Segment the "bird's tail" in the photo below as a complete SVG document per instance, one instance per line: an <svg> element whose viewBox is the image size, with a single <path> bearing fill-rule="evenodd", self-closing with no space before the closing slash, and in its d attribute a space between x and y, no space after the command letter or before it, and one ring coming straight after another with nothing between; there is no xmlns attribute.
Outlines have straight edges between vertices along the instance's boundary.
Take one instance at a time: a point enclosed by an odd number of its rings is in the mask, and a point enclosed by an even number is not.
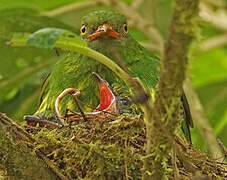
<svg viewBox="0 0 227 180"><path fill-rule="evenodd" d="M194 127L192 118L188 102L186 97L184 93L183 93L181 97L181 100L183 105L183 109L184 117L185 121L183 121L182 128L183 131L186 137L190 144L192 143L191 136L190 128L193 128Z"/></svg>

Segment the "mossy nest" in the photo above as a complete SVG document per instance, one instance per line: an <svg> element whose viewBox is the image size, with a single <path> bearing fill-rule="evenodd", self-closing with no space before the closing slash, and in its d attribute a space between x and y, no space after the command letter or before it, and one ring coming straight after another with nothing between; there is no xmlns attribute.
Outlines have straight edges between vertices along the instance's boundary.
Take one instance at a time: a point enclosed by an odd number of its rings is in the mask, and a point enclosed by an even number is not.
<svg viewBox="0 0 227 180"><path fill-rule="evenodd" d="M145 157L145 145L146 141L145 132L145 125L142 116L123 115L116 118L94 119L85 120L81 119L75 119L69 126L59 129L52 130L44 128L40 129L38 128L26 129L32 131L35 142L35 150L38 149L42 151L48 158L54 166L58 167L59 171L70 179L141 179L143 171L143 160ZM225 170L221 164L213 160L211 160L204 154L194 150L180 137L176 137L176 144L178 151L176 161L177 169L182 180L183 179L192 179L196 177L208 176L213 177L224 177ZM169 179L174 177L174 171L172 166L173 162L170 153L169 157L167 170Z"/></svg>

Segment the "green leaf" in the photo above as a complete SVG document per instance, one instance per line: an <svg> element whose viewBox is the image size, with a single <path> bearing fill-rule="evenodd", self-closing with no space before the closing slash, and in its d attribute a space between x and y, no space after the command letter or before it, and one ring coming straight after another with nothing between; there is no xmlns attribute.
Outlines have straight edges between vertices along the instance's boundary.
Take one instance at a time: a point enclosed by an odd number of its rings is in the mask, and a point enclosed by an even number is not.
<svg viewBox="0 0 227 180"><path fill-rule="evenodd" d="M226 119L226 115L225 113L227 105L227 95L226 91L227 85L227 81L225 80L223 81L215 82L207 84L204 85L198 88L196 88L196 91L203 106L206 116L209 121L209 123L214 130L214 131L218 138L225 142L225 138L222 134L226 134L227 123L225 117ZM192 129L192 141L194 146L200 148L200 150L205 150L206 145L201 136L198 129L196 127ZM196 77L199 78L201 77Z"/></svg>
<svg viewBox="0 0 227 180"><path fill-rule="evenodd" d="M11 41L6 43L9 45L14 45L10 42L14 42L19 46L25 46L26 45L29 38L29 35L31 34L27 33L14 33Z"/></svg>
<svg viewBox="0 0 227 180"><path fill-rule="evenodd" d="M49 49L53 49L54 46L57 40L64 34L68 34L74 36L74 34L69 32L70 31L62 29L56 28L43 28L45 29L41 29L29 35L28 39L27 44L35 47Z"/></svg>
<svg viewBox="0 0 227 180"><path fill-rule="evenodd" d="M24 46L26 45L40 48L47 49L53 49L56 45L57 41L61 43L63 42L65 44L69 43L69 44L73 43L73 44L78 46L85 47L87 46L87 43L75 34L67 30L58 28L43 28L45 29L41 29L31 34L27 33L16 33L14 34L12 40L8 43L11 44L13 47L14 45L19 46Z"/></svg>
<svg viewBox="0 0 227 180"><path fill-rule="evenodd" d="M41 70L46 68L55 63L55 60L51 60L33 67L29 67L25 69L21 72L16 75L16 78L13 76L6 79L0 81L0 89L6 89L8 86L13 87L17 86L22 82L20 81L24 81L24 80L32 75L33 75Z"/></svg>
<svg viewBox="0 0 227 180"><path fill-rule="evenodd" d="M66 29L73 32L78 32L74 28L59 21L55 19L50 18L40 15L39 11L30 8L22 7L18 7L17 6L4 8L0 7L0 18L1 22L0 29L0 52L1 56L0 65L0 110L5 112L10 116L18 115L17 108L22 107L24 102L31 98L28 96L32 93L24 91L27 87L26 83L29 78L34 77L34 78L31 82L38 91L41 85L41 78L45 76L49 67L56 62L58 58L54 50L43 49L32 47L12 47L7 44L10 40L13 37L17 43L22 45L27 42L23 39L28 39L29 33L37 31L39 29L47 27L52 27ZM26 108L22 108L22 112L20 112L20 115L25 113L30 114L34 112L34 108L32 109L30 105L28 105L29 110L24 111ZM13 91L13 89L19 89L19 93L14 97L16 91ZM6 99L10 97L14 98L10 100ZM34 101L34 106L36 108L36 102ZM36 76L37 72L40 74ZM64 53L60 53L61 56ZM17 98L20 96L22 98ZM15 34L13 33L18 32Z"/></svg>
<svg viewBox="0 0 227 180"><path fill-rule="evenodd" d="M201 87L207 84L213 83L221 81L227 80L227 52L226 48L222 47L220 48L216 48L204 53L196 54L192 62L192 66L191 73L193 84L197 87Z"/></svg>

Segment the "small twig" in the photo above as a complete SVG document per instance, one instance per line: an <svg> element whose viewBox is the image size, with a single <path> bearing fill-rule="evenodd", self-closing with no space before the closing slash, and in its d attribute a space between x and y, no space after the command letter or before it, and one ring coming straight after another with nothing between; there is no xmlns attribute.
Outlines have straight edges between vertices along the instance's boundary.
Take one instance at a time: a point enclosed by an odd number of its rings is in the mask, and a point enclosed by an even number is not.
<svg viewBox="0 0 227 180"><path fill-rule="evenodd" d="M215 163L222 165L227 166L227 163L223 162L220 162L216 161ZM211 163L213 163L212 160Z"/></svg>
<svg viewBox="0 0 227 180"><path fill-rule="evenodd" d="M212 0L202 0L203 2L211 5L215 7L217 7L221 8L226 7L226 2L225 4L224 0L214 0L216 1Z"/></svg>
<svg viewBox="0 0 227 180"><path fill-rule="evenodd" d="M203 51L207 51L214 48L222 46L227 44L227 33L219 35L218 35L209 39L208 39L200 44L200 49Z"/></svg>
<svg viewBox="0 0 227 180"><path fill-rule="evenodd" d="M83 118L85 122L86 120L87 122L87 119L85 115L85 114L80 106L79 101L78 103L77 95L75 94L73 94L74 100Z"/></svg>
<svg viewBox="0 0 227 180"><path fill-rule="evenodd" d="M188 148L187 146L182 139L181 137L180 139L180 137L176 135L175 138L175 142L182 147L180 148L183 149L184 152L186 152Z"/></svg>
<svg viewBox="0 0 227 180"><path fill-rule="evenodd" d="M134 0L131 4L131 8L133 8L135 10L139 7L144 0Z"/></svg>
<svg viewBox="0 0 227 180"><path fill-rule="evenodd" d="M70 112L74 115L81 116L79 117L83 116L79 113L72 110L68 108L67 107L66 112L64 117L67 117L71 115L66 113ZM102 112L106 114L109 114L113 116L118 117L118 115L104 110L100 110L100 112ZM93 115L94 116L96 114L91 114L95 112L91 112L89 113L84 113L85 116L92 116Z"/></svg>
<svg viewBox="0 0 227 180"><path fill-rule="evenodd" d="M179 170L177 166L177 161L176 163L177 159L177 154L176 153L177 149L176 151L177 146L176 148L176 142L173 143L172 152L172 158L171 158L174 174L174 179L180 179L179 176L180 178L179 171Z"/></svg>
<svg viewBox="0 0 227 180"><path fill-rule="evenodd" d="M227 149L220 139L216 140L218 141L218 143L225 155L226 158L227 156Z"/></svg>
<svg viewBox="0 0 227 180"><path fill-rule="evenodd" d="M200 12L199 14L201 18L208 22L209 22L215 27L221 30L226 31L227 31L227 23L226 18L227 20L227 16L226 12L222 11L224 12L221 14L217 14L216 12L216 14L204 3L200 3Z"/></svg>
<svg viewBox="0 0 227 180"><path fill-rule="evenodd" d="M93 0L95 1L78 2L71 4L63 6L62 6L59 8L49 11L43 13L43 15L45 15L51 17L58 16L65 13L72 11L74 11L80 9L91 7L97 5L97 1Z"/></svg>
<svg viewBox="0 0 227 180"><path fill-rule="evenodd" d="M128 169L128 163L127 159L128 153L128 149L127 142L128 138L126 138L125 141L124 145L125 147L124 157L125 169L125 176L126 180L129 180Z"/></svg>
<svg viewBox="0 0 227 180"><path fill-rule="evenodd" d="M184 168L190 172L195 173L197 170L198 172L198 167L191 162L189 158L185 155L185 151L180 148L180 146L176 146L176 150L177 156L180 162L183 164Z"/></svg>
<svg viewBox="0 0 227 180"><path fill-rule="evenodd" d="M67 118L69 116L68 112L70 112L74 115L78 115L78 116L82 115L68 108L66 108L66 112L64 117Z"/></svg>
<svg viewBox="0 0 227 180"><path fill-rule="evenodd" d="M219 102L220 102L227 97L227 87L224 88L214 97L209 100L210 101L205 104L205 109L207 109L207 113L208 112L212 111L213 107L214 109L216 105L217 106Z"/></svg>

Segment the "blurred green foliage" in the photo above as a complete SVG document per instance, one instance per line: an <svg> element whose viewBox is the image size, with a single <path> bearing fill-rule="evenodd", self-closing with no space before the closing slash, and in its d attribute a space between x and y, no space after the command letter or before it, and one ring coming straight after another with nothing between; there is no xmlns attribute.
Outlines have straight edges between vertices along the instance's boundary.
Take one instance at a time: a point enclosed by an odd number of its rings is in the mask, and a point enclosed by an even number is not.
<svg viewBox="0 0 227 180"><path fill-rule="evenodd" d="M0 112L5 112L11 117L21 121L24 114L33 114L37 107L39 90L43 80L49 72L51 65L55 63L59 58L55 51L41 50L37 48L22 47L12 48L6 44L11 39L13 32L33 32L41 28L52 27L67 29L78 34L80 27L79 19L85 12L96 7L78 10L74 12L67 12L54 18L51 18L40 15L40 13L66 5L75 2L80 2L84 0L58 0L60 1L51 0L47 1L43 0L1 0L0 3L0 68ZM190 56L191 60L189 73L197 92L204 107L207 117L217 136L227 145L227 55L227 47L225 46L215 48L205 52L199 50L200 42L220 33L217 29L206 23L202 23L200 29L201 35L200 40L194 42ZM165 38L167 35L172 12L172 0L160 0L155 2L156 14L155 12L156 23L158 28ZM196 127L193 130L193 143L202 150L206 148L199 133ZM142 42L148 42L148 38L137 29L131 29L130 32L136 39ZM133 0L123 0L130 5ZM64 54L60 51L60 56Z"/></svg>

